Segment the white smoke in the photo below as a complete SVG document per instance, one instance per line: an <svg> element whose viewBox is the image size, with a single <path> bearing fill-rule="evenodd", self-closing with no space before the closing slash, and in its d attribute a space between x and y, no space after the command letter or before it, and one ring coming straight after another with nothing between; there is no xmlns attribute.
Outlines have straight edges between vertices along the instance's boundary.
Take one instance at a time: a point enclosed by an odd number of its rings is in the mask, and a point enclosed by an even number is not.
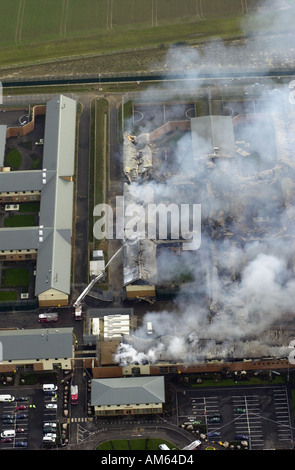
<svg viewBox="0 0 295 470"><path fill-rule="evenodd" d="M249 122L243 127L246 136L251 136L251 151L257 157L254 163L242 167L231 160L221 160L212 167L210 172L200 173L190 155L185 149L189 146L187 135L178 141L175 147L176 163L167 183L148 181L142 185L130 184L130 192L138 199L149 189L157 201L179 201L183 196L176 190L180 177L189 177L194 183L194 192L186 197L191 197L193 202L202 203L202 221L209 224L202 233L202 246L196 253L183 253L171 261L170 255L164 252L159 255L160 283L172 280L176 273L184 275L189 267L190 280L181 286L173 311L150 311L144 317L142 327L138 328L133 337L121 344L115 359L119 364L155 362L159 360L190 362L207 357L258 357L285 354L285 348L271 344L264 331L287 314L294 314L295 264L294 183L294 158L286 162L277 147L271 120L273 116L285 117L294 110L288 102L288 85L282 87L272 80L266 78L260 82L241 87L241 93L251 93L255 90L256 99L248 102L241 114L263 114L265 120ZM266 75L269 69L280 66L292 65L295 57L295 36L293 30L295 8L290 7L287 1L276 1L266 0L257 15L245 17L242 24L246 31L259 29L261 22L272 22L274 32L286 30L287 36L279 34L267 37L254 36L243 44L226 44L221 41L214 41L201 48L173 48L168 52L164 66L165 71L181 70L184 77L204 69L215 70L218 78L218 70L222 68L263 69ZM142 102L160 91L152 88L142 94ZM195 90L196 82L188 80L184 91ZM153 334L151 339L146 332L146 322L152 322ZM169 91L173 96L175 84L169 83L163 91ZM139 131L147 132L156 128L150 120L150 129L144 127ZM199 139L200 149L207 143ZM174 97L179 96L180 90L175 90Z"/></svg>

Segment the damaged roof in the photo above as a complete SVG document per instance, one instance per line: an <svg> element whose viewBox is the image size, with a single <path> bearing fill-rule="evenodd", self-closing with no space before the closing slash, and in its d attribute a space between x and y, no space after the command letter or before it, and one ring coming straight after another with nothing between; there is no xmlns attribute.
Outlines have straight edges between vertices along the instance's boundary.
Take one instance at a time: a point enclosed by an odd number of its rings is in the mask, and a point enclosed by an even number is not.
<svg viewBox="0 0 295 470"><path fill-rule="evenodd" d="M211 155L214 153L214 148L217 154L224 157L235 157L235 141L233 125L231 116L210 115L191 119L191 130L193 151L195 158L199 158Z"/></svg>
<svg viewBox="0 0 295 470"><path fill-rule="evenodd" d="M156 255L157 245L153 240L145 239L139 240L133 243L125 243L123 249L123 272L124 286L139 281L143 281L149 284L155 284L157 280L157 259Z"/></svg>

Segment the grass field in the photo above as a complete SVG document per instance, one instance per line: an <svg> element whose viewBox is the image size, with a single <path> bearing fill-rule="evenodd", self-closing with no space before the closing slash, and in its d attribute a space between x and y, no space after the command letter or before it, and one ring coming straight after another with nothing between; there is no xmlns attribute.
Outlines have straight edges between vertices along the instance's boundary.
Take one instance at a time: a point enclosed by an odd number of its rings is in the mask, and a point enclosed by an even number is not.
<svg viewBox="0 0 295 470"><path fill-rule="evenodd" d="M4 221L4 226L7 227L27 227L34 226L35 224L35 218L34 214L17 214L5 218Z"/></svg>
<svg viewBox="0 0 295 470"><path fill-rule="evenodd" d="M0 294L0 301L5 302L9 302L18 300L17 299L17 292L15 291L1 291Z"/></svg>
<svg viewBox="0 0 295 470"><path fill-rule="evenodd" d="M2 287L9 287L28 286L29 284L30 278L30 274L28 270L24 268L9 268L11 269L6 269L3 271L2 280Z"/></svg>
<svg viewBox="0 0 295 470"><path fill-rule="evenodd" d="M0 0L0 66L11 64L94 53L166 43L200 36L204 38L215 36L237 35L241 32L240 21L243 16L252 12L263 0Z"/></svg>
<svg viewBox="0 0 295 470"><path fill-rule="evenodd" d="M159 439L151 439L140 439L122 440L118 440L108 441L100 445L96 450L111 451L122 451L151 450L159 450L159 445L164 443L171 449L177 449L177 447L169 442Z"/></svg>
<svg viewBox="0 0 295 470"><path fill-rule="evenodd" d="M8 166L16 170L20 167L22 161L22 157L20 153L17 149L11 149L5 159L5 163L7 167Z"/></svg>

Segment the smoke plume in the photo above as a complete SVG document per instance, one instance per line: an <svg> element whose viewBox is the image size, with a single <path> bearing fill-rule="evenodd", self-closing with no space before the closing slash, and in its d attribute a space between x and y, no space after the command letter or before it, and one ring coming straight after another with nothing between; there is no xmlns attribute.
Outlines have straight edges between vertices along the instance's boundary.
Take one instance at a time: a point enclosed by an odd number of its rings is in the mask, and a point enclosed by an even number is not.
<svg viewBox="0 0 295 470"><path fill-rule="evenodd" d="M165 71L183 71L183 78L196 76L204 70L215 71L217 80L220 70L263 71L266 78L241 83L238 90L245 101L235 105L233 117L248 115L249 119L236 120L234 129L237 159L219 158L210 161L200 158L197 163L192 156L190 135L185 132L174 146L173 164L169 158L163 162L161 170L165 175L165 182L153 177L142 182L130 182L128 192L136 201L144 201L144 193L152 194L155 201L189 202L202 204L202 243L200 249L193 253L184 252L174 257L166 250L159 250L157 261L159 286L185 276L186 281L178 285L179 290L172 311L149 311L132 337L124 338L115 358L120 364L155 362L161 360L179 361L189 363L207 358L285 356L287 344L276 345L265 331L288 314L294 316L295 271L294 240L295 233L294 204L294 151L292 147L292 136L294 132L294 110L288 100L288 83L281 84L281 78L267 78L269 70L293 66L295 59L295 36L293 32L295 10L286 0L261 2L259 11L244 18L241 25L245 32L261 30L268 21L268 29L276 33L267 37L257 34L242 42L226 44L221 40L212 42L202 47L170 48L163 66ZM175 89L175 83L164 84L161 91L151 88L142 94L141 102L168 92L170 97L184 97L206 86L206 81L187 80L184 90ZM227 91L239 81L229 79L219 84L224 92L222 109L230 110L231 100ZM156 117L142 127L137 126L137 135L149 133L158 126ZM199 154L208 147L208 143L200 137L198 143ZM152 322L153 334L148 336L146 324ZM184 181L184 187L180 187L180 181Z"/></svg>

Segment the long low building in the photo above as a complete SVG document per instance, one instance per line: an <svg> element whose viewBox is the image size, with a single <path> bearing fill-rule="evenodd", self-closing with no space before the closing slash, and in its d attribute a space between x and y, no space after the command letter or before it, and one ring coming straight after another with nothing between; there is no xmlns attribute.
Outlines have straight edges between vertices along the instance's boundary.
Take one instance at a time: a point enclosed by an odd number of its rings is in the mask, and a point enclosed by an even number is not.
<svg viewBox="0 0 295 470"><path fill-rule="evenodd" d="M72 247L72 237L74 190L75 152L76 114L77 105L76 101L63 95L59 95L49 101L46 107L43 160L42 170L25 171L0 171L0 202L11 203L40 200L40 218L38 227L0 228L0 250L1 260L13 260L11 253L15 250L37 250L37 257L35 295L38 299L40 307L68 305L71 287Z"/></svg>
<svg viewBox="0 0 295 470"><path fill-rule="evenodd" d="M38 371L53 370L57 368L64 370L71 370L74 357L74 351L73 328L68 328L33 329L23 330L4 330L0 331L0 372L11 372L17 369Z"/></svg>

